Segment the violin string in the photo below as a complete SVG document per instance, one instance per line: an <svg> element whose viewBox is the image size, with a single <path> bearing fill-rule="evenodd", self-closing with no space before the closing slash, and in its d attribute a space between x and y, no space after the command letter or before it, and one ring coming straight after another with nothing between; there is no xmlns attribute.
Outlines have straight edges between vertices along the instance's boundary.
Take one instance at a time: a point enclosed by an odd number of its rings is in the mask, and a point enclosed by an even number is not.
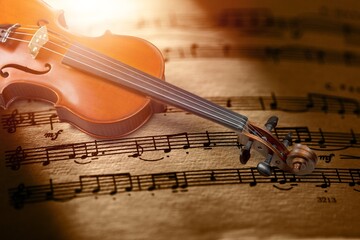
<svg viewBox="0 0 360 240"><path fill-rule="evenodd" d="M247 127L248 128L252 130L252 131L251 135L252 133L254 136L254 134L262 138L264 137L260 136L263 134L259 134L251 125L247 124L244 125L247 125L243 127L242 131L248 132L246 131L248 131ZM62 54L57 52L50 49L47 49L47 50L55 53L60 55L61 57L62 55ZM26 43L29 41L18 39L12 39L15 40L21 41Z"/></svg>
<svg viewBox="0 0 360 240"><path fill-rule="evenodd" d="M228 114L228 112L225 112L223 109L219 108L218 107L220 106L215 105L212 103L211 102L211 106L209 104L207 105L211 107L212 107L216 106L218 109L218 110L222 111L226 114ZM121 67L126 69L126 66L119 65L118 63L114 62L108 60L103 58L103 59L109 61L107 62L112 62L112 63L117 65ZM60 44L54 43L56 42L48 41L51 42L53 44L63 48L65 47L58 45ZM33 35L32 34L22 33L21 32L17 34L29 35ZM175 91L179 92L179 91L173 88L170 89L174 92ZM78 54L83 56L86 57L85 55L77 53ZM192 96L187 94L187 97L192 97ZM99 63L104 65L104 64L98 61L97 62ZM142 75L140 76L147 77L146 75ZM231 119L231 116L226 115L226 117L230 117ZM94 53L90 52L88 52L94 55L95 55ZM228 111L232 114L234 114L235 113ZM112 68L117 71L119 70L117 69L116 69ZM203 101L203 99L201 98L199 99ZM197 99L193 99L197 101L199 100ZM232 118L232 120L237 120L233 118ZM247 123L243 121L242 121L242 123ZM236 121L234 124L236 125ZM77 47L76 45L73 46ZM164 82L162 81L161 81L162 83ZM207 104L206 101L205 104ZM226 111L228 110L226 109L225 109ZM139 72L134 72L137 73ZM150 79L152 80L151 77ZM197 97L196 94L195 96ZM68 44L70 44L69 42ZM84 50L86 50L85 48ZM75 52L74 50L73 52ZM99 57L101 57L100 55ZM139 80L141 80L140 78ZM158 82L157 80L156 82ZM183 93L182 91L181 93ZM211 110L210 108L209 110ZM243 120L242 118L241 120Z"/></svg>
<svg viewBox="0 0 360 240"><path fill-rule="evenodd" d="M129 80L121 78L117 76L87 64L84 64L87 66L92 68L96 70L112 76L125 82L129 82ZM191 107L197 111L204 114L212 117L212 119L218 119L218 116L217 116L210 112L207 112L202 109L197 108L190 106ZM222 122L226 122L227 124L233 126L230 128L238 129L239 125L234 122L228 120L222 119L221 118ZM60 53L45 47L42 48L51 52L58 54L62 56L62 54ZM175 102L180 102L175 99L172 99L167 96L157 93L159 95L172 100ZM20 40L10 37L7 39L16 40L27 43L29 41L24 40ZM181 102L181 104L189 107L189 104L187 104L183 102ZM130 83L140 88L141 86L134 83ZM154 92L154 91L150 89L146 89L150 91L150 92ZM72 60L77 61L76 59L72 59Z"/></svg>
<svg viewBox="0 0 360 240"><path fill-rule="evenodd" d="M151 81L154 81L154 79L150 78L146 75L140 75L143 73L141 72L135 72L130 68L126 68L126 66L120 65L118 62L114 62L108 59L101 56L102 55L97 55L93 52L86 50L88 49L83 49L78 46L74 45L73 46L80 49L81 50L93 55L113 64L118 66L135 73ZM61 39L57 36L52 36L52 37L64 42L65 43L69 45L71 45L71 43L65 40ZM189 98L194 98L194 97L198 98L194 100L199 100L199 99L203 100L204 99L190 93L192 95L188 95ZM39 29L32 26L32 28L29 27L25 28L26 27L21 27L21 29L32 30L37 31L35 30ZM220 108L217 110L224 112L224 113L228 113L228 111L216 105L215 106ZM48 41L50 42L57 46L62 47L65 49L65 47L58 44L52 41ZM166 87L170 88L170 89L178 92L179 90L175 89L177 88L171 89L172 85L168 86L165 85L164 87ZM211 103L211 107L214 107L214 105L215 104ZM78 53L78 54L86 57L85 55L81 54ZM32 34L23 34L32 36ZM181 93L185 93L183 89ZM49 30L50 32L54 32L50 29ZM100 62L99 62L97 63L104 64ZM119 69L116 69L112 68L112 69L117 70ZM186 91L185 94L187 94ZM205 104L207 104L206 101Z"/></svg>
<svg viewBox="0 0 360 240"><path fill-rule="evenodd" d="M249 129L253 130L253 133L261 137L261 133L260 135L255 129L251 127L251 125L246 124L246 121L244 121L241 117L240 121L243 123L245 123L249 128ZM60 53L55 51L44 47L46 49L62 56L64 56ZM65 48L65 47L58 44L54 42L50 41L48 41L55 45ZM105 61L111 62L114 64L118 65L118 63L110 61L109 60L104 58ZM17 40L25 42L29 42L28 41L20 39L11 39L13 40ZM216 108L227 114L229 113L225 112L223 108ZM28 34L21 32L17 32L18 34L31 35L33 34ZM68 44L71 44L61 39L60 40ZM229 115L226 116L230 118L233 120L235 120ZM193 96L186 94L186 92L185 91L186 96L191 97ZM96 55L96 54L92 52L88 52L94 55ZM237 125L236 122L231 122L235 125ZM81 54L76 52L77 51L72 51L75 52L77 54L81 55ZM126 69L126 67L119 65L120 66ZM220 107L221 106L215 105L216 107ZM27 28L26 29L31 30L33 29ZM118 69L114 69L114 70L119 71ZM194 100L198 101L198 99L194 99L193 97ZM103 57L101 56L97 56L101 58ZM104 65L103 63L99 62L99 63ZM73 45L76 47L79 47L75 45ZM82 49L86 51L88 50L84 49ZM145 74L144 77L147 77ZM214 107L212 104L211 107ZM55 36L55 38L59 38ZM93 67L89 65L89 67ZM202 106L200 105L200 107L204 107ZM243 131L245 129L244 127ZM230 112L232 113L231 110ZM141 80L140 78L139 80ZM173 88L172 90L174 90Z"/></svg>
<svg viewBox="0 0 360 240"><path fill-rule="evenodd" d="M248 128L253 131L252 132L251 134L256 135L265 140L266 140L266 137L262 136L262 134L258 134L260 133L250 124L248 124L248 122L243 120L243 118L242 118L239 120L243 123L245 123L241 131L248 131ZM64 55L60 53L48 48L44 47L43 48L58 55L62 56ZM30 42L25 40L20 39L14 39L12 40L16 40L29 43L27 42ZM87 64L85 64L94 69L97 69L92 66ZM77 51L72 51L75 52L77 54L81 55L81 54L76 52ZM59 45L55 43L51 43L56 45L60 46ZM73 59L73 60L79 62L75 59ZM92 54L96 55L97 54L91 53ZM199 107L205 107L203 106L199 105L201 106ZM221 107L220 109L222 111L223 111ZM117 68L116 71L119 71ZM100 57L102 56L98 56L96 57ZM96 70L100 70L100 71L102 70L98 69ZM104 63L99 62L102 64ZM141 82L141 79L137 79L140 80ZM193 99L196 100L197 102L197 99ZM232 119L231 115L230 118ZM105 59L105 60L109 61L106 59ZM215 106L217 106L216 103ZM212 115L211 112L210 115ZM235 124L236 126L238 125L236 124ZM126 65L125 68L126 70ZM121 79L124 80L126 79ZM75 46L74 44L73 46ZM61 47L63 47L62 45ZM85 48L84 50L86 50ZM81 63L83 64L85 63ZM186 91L185 92L186 94Z"/></svg>
<svg viewBox="0 0 360 240"><path fill-rule="evenodd" d="M259 136L259 137L263 138L262 134L261 134L252 127L251 125L247 124L247 122L242 119L239 120L246 125L251 131L252 129L252 134L255 135ZM60 53L55 51L44 47L44 49L45 49L52 52L57 54L61 56L64 56ZM17 40L28 43L29 41L24 40L20 39L11 39L13 40ZM243 127L242 131L248 131L244 125L244 129ZM236 123L232 122L235 126L239 126ZM53 42L53 44L57 45L58 47L59 45ZM95 68L93 67L89 65L89 67ZM78 60L73 59L76 61ZM73 52L77 53L74 51L73 51ZM62 47L64 46L59 46ZM78 52L77 54L79 54ZM202 107L201 105L200 107Z"/></svg>
<svg viewBox="0 0 360 240"><path fill-rule="evenodd" d="M186 95L187 99L191 98L197 101L201 100L203 104L213 108L215 107L218 111L217 110L217 114L219 111L224 113L226 118L231 118L236 121L239 117L240 116L235 116L237 117L233 118L229 115L229 111L211 103L204 102L204 99L199 97L195 95L190 95L183 90L179 90L174 87L176 86L168 86L161 81L162 85L163 85L162 88L166 87L174 92L174 91ZM143 72L133 71L132 69L125 66L121 65L117 62L110 61L110 60L103 57L85 49L80 48L79 46L73 45L75 47L80 49L81 50L93 55L113 64L137 74L153 82L158 84L159 84L158 81L155 82L155 80L142 73ZM56 36L53 36L53 38L56 38L61 41L69 45L72 44L68 42L63 40ZM48 41L55 45L61 47L65 48L64 46L60 46L60 45L52 41ZM32 34L28 33L23 33L19 32L18 34L20 34L32 36ZM76 54L78 54L89 59L88 57L82 54L78 53ZM23 28L23 29L32 30L37 30L35 29L27 28ZM109 67L114 70L119 71L119 69L116 69L112 67ZM97 61L99 63L103 65L106 65L101 62ZM72 52L76 52L74 51L72 50ZM233 113L231 112L231 114L235 114Z"/></svg>
<svg viewBox="0 0 360 240"><path fill-rule="evenodd" d="M229 114L228 110L221 107L212 103L210 103L204 102L204 99L190 93L186 93L186 91L179 89L173 88L176 86L167 86L166 84L162 84L163 86L161 87L167 87L167 88L182 94L186 95L187 99L191 98L197 101L201 100L202 103L205 104L210 107L214 108L214 107L219 111L223 112L225 114ZM155 82L155 80L151 78L146 75L142 74L142 72L134 71L130 68L128 68L125 66L121 65L117 62L110 61L110 60L103 57L85 49L80 48L79 46L73 45L74 47L79 48L79 49L95 56L101 58L101 59L123 68L137 74L155 83L158 83L158 81ZM36 31L39 28L21 27L23 29ZM68 42L61 39L57 36L53 36L53 38L55 38L66 43L66 44L70 45L71 43ZM225 115L226 117L231 118L236 121L237 120L239 116L234 116L236 117L235 119L228 115ZM52 41L48 41L55 45L65 48L64 46L60 46L60 45ZM86 57L88 57L82 54L78 53L76 53L78 54ZM24 33L24 35L31 35L32 37L32 34L28 34ZM105 65L101 62L97 61L99 63L103 65ZM115 69L111 67L114 70L119 71L119 69ZM235 114L232 111L231 114ZM52 32L51 29L50 32ZM162 80L161 83L163 83Z"/></svg>
<svg viewBox="0 0 360 240"><path fill-rule="evenodd" d="M262 137L261 135L263 134L259 134L251 125L247 124L247 123L245 120L244 122L242 118L241 121L242 123L246 123L245 124L248 128L252 130L253 133L251 134L254 134L260 137ZM46 49L60 55L60 56L64 56L62 54L50 49ZM244 129L243 127L242 131L248 131L244 125ZM27 42L29 41L23 40L21 41L26 42ZM58 44L54 43L53 44L60 46ZM236 124L235 122L235 126L239 126ZM17 39L20 40L22 39ZM13 40L15 40L14 38ZM92 67L91 65L90 67Z"/></svg>

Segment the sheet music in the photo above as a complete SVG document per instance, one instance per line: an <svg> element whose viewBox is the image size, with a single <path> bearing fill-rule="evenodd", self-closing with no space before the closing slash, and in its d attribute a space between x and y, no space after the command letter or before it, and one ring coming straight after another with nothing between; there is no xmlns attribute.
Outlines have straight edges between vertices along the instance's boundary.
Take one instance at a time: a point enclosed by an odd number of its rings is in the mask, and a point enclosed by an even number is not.
<svg viewBox="0 0 360 240"><path fill-rule="evenodd" d="M319 159L315 172L306 176L296 176L276 169L271 177L260 176L255 167L263 158L254 152L246 166L239 163L239 146L237 135L230 130L171 106L163 113L157 113L142 127L134 133L119 139L95 139L85 134L70 124L60 121L53 105L35 100L18 100L1 112L0 145L2 182L1 187L1 228L4 239L28 238L39 239L225 239L259 238L280 239L311 238L359 238L360 170L360 84L358 79L360 60L360 7L358 1L328 2L318 1L304 2L264 1L260 2L183 0L179 1L133 1L129 4L119 1L115 7L104 0L102 8L84 15L70 7L72 1L46 0L49 4L64 11L69 30L89 36L99 36L105 31L144 38L159 48L166 62L166 81L246 116L261 127L271 115L279 116L279 123L272 133L281 140L290 132L294 143L304 143L314 150ZM121 15L120 11L128 11L133 14Z"/></svg>

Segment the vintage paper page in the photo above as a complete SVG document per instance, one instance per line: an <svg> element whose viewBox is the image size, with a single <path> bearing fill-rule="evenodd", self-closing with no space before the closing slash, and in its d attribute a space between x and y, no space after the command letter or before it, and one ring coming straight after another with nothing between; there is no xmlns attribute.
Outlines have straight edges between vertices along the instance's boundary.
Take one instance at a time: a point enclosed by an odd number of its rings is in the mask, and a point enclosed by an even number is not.
<svg viewBox="0 0 360 240"><path fill-rule="evenodd" d="M255 166L265 159L254 150L246 166L240 163L238 135L232 130L169 105L165 112L156 114L142 127L124 138L112 139L97 139L89 136L70 124L60 121L53 104L31 99L17 100L1 111L0 145L1 197L1 239L215 239L308 239L313 238L360 239L360 129L359 125L360 107L360 3L356 1L217 1L193 0L171 1L162 0L150 1L95 1L45 0L54 9L63 9L69 31L92 37L101 36L107 29L113 34L129 35L143 38L157 46L164 56L166 81L247 117L254 124L263 127L268 118L275 115L280 119L272 134L282 140L291 132L293 144L299 143L308 145L318 155L318 163L313 173L305 176L298 176L275 169L270 177L260 175Z"/></svg>

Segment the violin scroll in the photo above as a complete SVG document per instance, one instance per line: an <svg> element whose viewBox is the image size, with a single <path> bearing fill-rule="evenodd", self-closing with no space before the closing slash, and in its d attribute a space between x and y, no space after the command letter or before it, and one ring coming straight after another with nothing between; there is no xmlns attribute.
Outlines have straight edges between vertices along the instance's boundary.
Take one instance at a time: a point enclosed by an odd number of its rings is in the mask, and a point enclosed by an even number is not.
<svg viewBox="0 0 360 240"><path fill-rule="evenodd" d="M315 153L308 147L305 145L299 144L295 144L287 157L286 161L287 165L291 167L293 173L301 175L307 174L311 173L314 169L317 162L317 157Z"/></svg>
<svg viewBox="0 0 360 240"><path fill-rule="evenodd" d="M259 173L266 176L270 176L272 173L272 167L277 167L285 171L293 173L293 174L302 175L311 173L314 169L317 162L317 156L310 148L305 145L299 144L292 145L291 132L284 138L282 142L270 133L276 126L279 119L275 116L271 116L265 124L265 130L250 123L247 124L247 128L239 136L239 142L242 146L240 150L240 161L242 164L246 164L251 155L249 150L254 149L265 157L265 160L257 165Z"/></svg>

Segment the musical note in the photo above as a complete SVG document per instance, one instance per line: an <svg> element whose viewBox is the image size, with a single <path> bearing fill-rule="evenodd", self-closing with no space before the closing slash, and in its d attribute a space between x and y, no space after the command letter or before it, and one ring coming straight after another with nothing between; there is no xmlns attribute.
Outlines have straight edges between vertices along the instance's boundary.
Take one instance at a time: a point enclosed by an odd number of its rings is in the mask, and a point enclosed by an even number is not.
<svg viewBox="0 0 360 240"><path fill-rule="evenodd" d="M148 187L148 190L151 191L155 190L157 186L156 183L154 175L151 175L152 184Z"/></svg>
<svg viewBox="0 0 360 240"><path fill-rule="evenodd" d="M60 145L48 147L45 147L45 160L41 162L43 166L49 165L51 160L54 159L59 160L59 157L67 159L75 159L76 155L74 144L67 144L63 145Z"/></svg>
<svg viewBox="0 0 360 240"><path fill-rule="evenodd" d="M277 171L274 171L273 174L270 179L271 182L278 182Z"/></svg>
<svg viewBox="0 0 360 240"><path fill-rule="evenodd" d="M324 96L321 97L323 104L321 108L321 109L324 113L328 113L329 107L328 108L327 98Z"/></svg>
<svg viewBox="0 0 360 240"><path fill-rule="evenodd" d="M238 168L237 173L239 179L239 183L242 183L242 180L241 173Z"/></svg>
<svg viewBox="0 0 360 240"><path fill-rule="evenodd" d="M271 93L272 102L270 103L270 107L272 110L276 110L278 107L278 105L276 97L274 93Z"/></svg>
<svg viewBox="0 0 360 240"><path fill-rule="evenodd" d="M351 179L351 182L347 183L350 184L348 185L352 187L356 185L356 184L359 185L360 185L360 170L358 169L350 169L349 171ZM355 181L355 176L353 175L357 175L358 179L359 180Z"/></svg>
<svg viewBox="0 0 360 240"><path fill-rule="evenodd" d="M131 175L128 173L122 173L118 174L108 174L99 176L99 178L100 178L104 181L105 178L112 178L113 188L110 193L110 195L114 195L118 193L118 189L123 190L126 192L129 192L133 190L133 186L132 179Z"/></svg>
<svg viewBox="0 0 360 240"><path fill-rule="evenodd" d="M74 144L73 144L66 146L67 145L63 146L67 148L69 146L70 146L70 147L72 151L72 153L68 155L69 159L75 159L76 155L75 151L75 147Z"/></svg>
<svg viewBox="0 0 360 240"><path fill-rule="evenodd" d="M186 172L183 172L183 179L184 183L179 186L183 189L186 189L188 186L187 176Z"/></svg>
<svg viewBox="0 0 360 240"><path fill-rule="evenodd" d="M94 157L98 156L99 152L98 147L98 143L96 139L94 142L94 147L95 145L94 150L95 151L91 152L91 156ZM103 152L102 152L103 154L105 153Z"/></svg>
<svg viewBox="0 0 360 240"><path fill-rule="evenodd" d="M314 187L327 188L331 187L331 183L346 184L352 187L360 184L360 169L317 168L314 172L308 175L298 176L274 169L274 177L270 179L260 175L257 171L255 167L250 168L222 169L197 170L182 172L169 172L135 175L130 175L130 173L122 173L91 175L83 175L79 177L79 181L72 182L72 181L54 184L51 178L49 184L25 187L22 183L17 187L9 189L9 193L12 205L21 208L24 203L30 203L53 200L70 200L79 195L82 197L95 195L112 195L134 191L150 191L170 189L174 192L179 188L183 189L191 187L224 185L243 184L248 184L252 187L262 184L272 184L277 182L282 185L290 181L290 188L285 188L274 185L273 186L280 190L290 190L294 186L298 186L302 184L309 184ZM56 192L56 199L54 196L58 185L63 190Z"/></svg>
<svg viewBox="0 0 360 240"><path fill-rule="evenodd" d="M173 184L172 183L171 189L177 189L179 187L179 183L178 178L176 173L171 174L169 176L169 180L172 180L176 182Z"/></svg>
<svg viewBox="0 0 360 240"><path fill-rule="evenodd" d="M28 120L30 125L36 125L35 116L34 112L30 112L26 114L28 115L28 116L27 120Z"/></svg>
<svg viewBox="0 0 360 240"><path fill-rule="evenodd" d="M118 189L117 191L117 185L115 177L115 175L112 176L114 188L113 189L110 193L110 195L114 195L117 194Z"/></svg>
<svg viewBox="0 0 360 240"><path fill-rule="evenodd" d="M319 128L319 132L321 136L320 141L319 139L318 143L321 149L322 148L326 148L324 134L321 128Z"/></svg>
<svg viewBox="0 0 360 240"><path fill-rule="evenodd" d="M357 139L355 134L353 130L354 129L350 129L351 137L352 137L350 141L350 144L353 145L357 144Z"/></svg>
<svg viewBox="0 0 360 240"><path fill-rule="evenodd" d="M116 139L110 140L98 140L65 144L45 147L38 147L25 149L20 146L15 150L5 152L6 166L16 171L21 165L25 165L40 163L45 166L52 161L59 161L74 160L75 163L82 164L88 164L90 161L85 162L77 161L86 159L94 160L104 156L110 156L122 154L126 154L130 157L135 157L142 155L146 152L160 151L169 152L174 149L185 150L192 148L203 148L207 150L211 150L213 146L220 147L239 147L238 137L235 132L212 132L206 131L204 132L191 133L185 132L168 135L146 136L139 138ZM337 151L350 148L359 148L358 134L353 131L343 132L326 132L321 129L317 131L310 131L308 127L276 127L273 131L277 138L284 139L290 132L293 137L293 142L297 143L306 142L310 148L322 151L326 148L327 151ZM140 160L149 161L157 161L162 159L149 160L142 158ZM331 138L331 142L326 140Z"/></svg>
<svg viewBox="0 0 360 240"><path fill-rule="evenodd" d="M211 141L210 136L208 131L206 131L206 137L207 141L203 144L205 150L206 149L213 149L209 146L211 145Z"/></svg>
<svg viewBox="0 0 360 240"><path fill-rule="evenodd" d="M96 186L94 187L92 191L93 193L97 193L100 192L101 189L99 180L99 176L95 176L96 182Z"/></svg>
<svg viewBox="0 0 360 240"><path fill-rule="evenodd" d="M116 175L119 176L125 179L122 182L128 183L127 182L129 183L124 185L127 187L124 188L126 192L132 191L133 190L133 186L132 177L130 174L131 173L124 173Z"/></svg>
<svg viewBox="0 0 360 240"><path fill-rule="evenodd" d="M257 185L256 177L255 176L254 169L253 168L249 169L251 170L252 181L248 184L252 187L253 187Z"/></svg>
<svg viewBox="0 0 360 240"><path fill-rule="evenodd" d="M172 148L179 146L182 146L182 149L187 149L191 147L187 131L183 133L180 133L168 135L166 135L167 146L164 150L164 153L168 153L171 152Z"/></svg>
<svg viewBox="0 0 360 240"><path fill-rule="evenodd" d="M92 142L87 142L83 143L73 144L71 148L72 149L72 153L69 155L69 159L75 159L77 155L83 160L88 158L92 158L92 160L99 159L97 158L99 155L98 142L99 141L95 140ZM105 153L105 151L101 151L101 154L104 155ZM75 160L75 162L80 164L84 164L85 163L81 163ZM75 150L76 148L76 152Z"/></svg>
<svg viewBox="0 0 360 240"><path fill-rule="evenodd" d="M70 145L66 145L58 146L61 148L57 148L56 146L57 151L59 149L66 149L70 148L71 149L71 153L69 155L68 153L68 158L71 159L75 159L75 158L77 155L75 151L75 144L68 144Z"/></svg>
<svg viewBox="0 0 360 240"><path fill-rule="evenodd" d="M2 118L2 124L4 129L7 129L8 133L15 133L18 128L21 127L28 127L38 125L50 124L51 125L51 129L53 130L53 126L54 120L52 120L58 117L55 113L54 115L55 109L43 110L40 111L26 112L21 113L16 109L11 112L11 114L4 114Z"/></svg>
<svg viewBox="0 0 360 240"><path fill-rule="evenodd" d="M322 176L324 183L323 183L319 185L315 185L318 187L325 188L329 188L331 186L331 182L329 178L326 177L324 173L322 173Z"/></svg>
<svg viewBox="0 0 360 240"><path fill-rule="evenodd" d="M183 146L183 149L188 149L192 146L190 146L190 142L188 137L188 133L186 132L184 133L186 142Z"/></svg>
<svg viewBox="0 0 360 240"><path fill-rule="evenodd" d="M292 141L296 143L307 142L307 143L312 141L312 137L308 127L277 127L273 130L275 131L277 136L280 137L279 135L279 131L285 132L287 131L286 135L289 131L292 135ZM286 136L281 136L281 138L284 138ZM294 133L295 131L295 135Z"/></svg>
<svg viewBox="0 0 360 240"><path fill-rule="evenodd" d="M156 174L151 174L151 183L152 183L147 189L150 191L163 188L170 188L174 190L178 188L179 187L179 183L177 175L177 173L160 173Z"/></svg>
<svg viewBox="0 0 360 240"><path fill-rule="evenodd" d="M49 186L50 190L47 192L46 193L46 199L48 200L52 200L54 197L54 188L53 183L51 178L50 180Z"/></svg>
<svg viewBox="0 0 360 240"><path fill-rule="evenodd" d="M74 190L76 194L78 194L82 192L84 188L84 186L83 179L86 178L92 178L92 176L81 176L80 175L79 180L80 187L75 189L76 190Z"/></svg>
<svg viewBox="0 0 360 240"><path fill-rule="evenodd" d="M52 114L49 118L50 126L51 130L53 130L53 119L58 117L57 114Z"/></svg>
<svg viewBox="0 0 360 240"><path fill-rule="evenodd" d="M164 153L168 153L171 152L172 149L171 148L170 138L168 135L166 139L167 139L167 148L164 149Z"/></svg>
<svg viewBox="0 0 360 240"><path fill-rule="evenodd" d="M272 59L275 63L279 62L281 51L281 49L280 48L272 47L265 47L265 54L266 58L268 58Z"/></svg>
<svg viewBox="0 0 360 240"><path fill-rule="evenodd" d="M89 156L87 144L84 144L84 148L85 152L82 154L80 158L83 159L85 159Z"/></svg>
<svg viewBox="0 0 360 240"><path fill-rule="evenodd" d="M359 39L360 31L358 25L339 21L332 21L322 17L306 16L296 16L290 17L273 15L270 9L264 8L227 8L220 10L218 14L211 17L203 18L196 15L184 14L171 14L165 18L156 17L151 19L141 18L134 21L127 22L125 26L132 30L135 29L142 30L147 27L150 28L156 28L181 29L211 29L215 31L221 29L225 30L236 29L237 33L250 37L253 36L265 38L285 38L289 35L292 39L299 40L307 33L333 35L344 39L347 44L359 45Z"/></svg>
<svg viewBox="0 0 360 240"><path fill-rule="evenodd" d="M338 51L334 50L317 48L299 45L288 45L273 47L275 46L242 46L225 44L216 46L211 46L201 45L197 43L194 43L189 46L179 47L175 50L170 47L166 47L162 51L166 57L167 63L173 59L176 59L205 58L222 58L226 57L239 58L250 58L262 61L272 60L275 64L279 64L282 61L286 61L290 62L295 61L302 61L321 64L342 64L349 67L355 67L359 65L360 54L353 51ZM343 56L351 56L351 64L348 64L350 59Z"/></svg>
<svg viewBox="0 0 360 240"><path fill-rule="evenodd" d="M210 177L211 182L212 181L216 181L216 178L215 173L216 172L212 171Z"/></svg>
<svg viewBox="0 0 360 240"><path fill-rule="evenodd" d="M360 114L360 104L358 100L354 98L348 98L332 95L328 95L313 93L309 93L306 97L276 96L275 93L271 93L271 96L255 96L251 97L247 96L233 97L209 97L207 99L217 104L235 111L248 110L273 110L291 112L302 112L309 111L314 112L335 113L343 115L352 114L359 116ZM59 122L54 108L44 111L38 111L27 113L21 113L13 111L12 114L3 115L2 120L3 129L5 129L10 133L20 127L29 127L35 125L49 124L53 128L54 122ZM64 131L60 130L57 133L46 133L45 136L54 140ZM173 107L167 107L167 113L173 113L183 111ZM15 126L9 126L10 123L17 125ZM31 116L30 118L23 116ZM12 117L12 120L8 122Z"/></svg>

